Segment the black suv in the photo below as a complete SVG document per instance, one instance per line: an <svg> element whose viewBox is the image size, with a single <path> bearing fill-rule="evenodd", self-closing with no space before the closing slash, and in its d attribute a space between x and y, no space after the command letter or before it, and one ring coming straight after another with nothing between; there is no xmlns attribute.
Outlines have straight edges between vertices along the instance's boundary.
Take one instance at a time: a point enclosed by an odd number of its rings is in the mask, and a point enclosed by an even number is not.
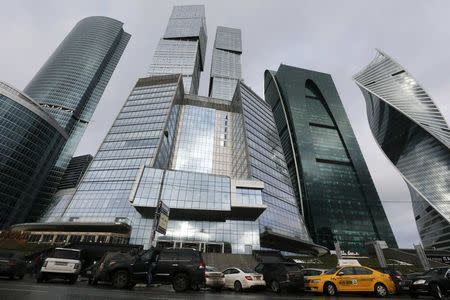
<svg viewBox="0 0 450 300"><path fill-rule="evenodd" d="M95 284L99 281L105 281L112 282L113 286L117 288L131 288L137 283L147 283L148 270L152 268L152 283L172 284L174 290L178 292L184 291L190 288L196 289L205 283L205 265L200 252L196 250L187 248L180 248L178 249L152 249L136 255L129 253L115 252L105 254L98 264L98 267L93 269L92 283Z"/></svg>
<svg viewBox="0 0 450 300"><path fill-rule="evenodd" d="M277 262L275 263L260 263L256 266L255 271L263 275L264 279L273 292L279 293L283 289L304 290L304 277L299 266L292 262Z"/></svg>
<svg viewBox="0 0 450 300"><path fill-rule="evenodd" d="M412 281L410 287L410 295L415 298L422 294L431 294L434 298L438 299L442 299L444 295L449 295L450 287L450 268L446 267L441 268L437 268L431 269L423 274L418 276L415 276Z"/></svg>

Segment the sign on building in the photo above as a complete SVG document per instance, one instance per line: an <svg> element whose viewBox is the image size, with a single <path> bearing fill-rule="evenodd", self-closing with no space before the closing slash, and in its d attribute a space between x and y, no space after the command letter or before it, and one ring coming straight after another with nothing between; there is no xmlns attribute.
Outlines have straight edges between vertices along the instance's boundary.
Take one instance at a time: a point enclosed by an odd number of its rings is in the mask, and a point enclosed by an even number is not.
<svg viewBox="0 0 450 300"><path fill-rule="evenodd" d="M170 208L161 201L158 202L157 213L157 222L156 231L164 235L165 235L167 230L169 219Z"/></svg>

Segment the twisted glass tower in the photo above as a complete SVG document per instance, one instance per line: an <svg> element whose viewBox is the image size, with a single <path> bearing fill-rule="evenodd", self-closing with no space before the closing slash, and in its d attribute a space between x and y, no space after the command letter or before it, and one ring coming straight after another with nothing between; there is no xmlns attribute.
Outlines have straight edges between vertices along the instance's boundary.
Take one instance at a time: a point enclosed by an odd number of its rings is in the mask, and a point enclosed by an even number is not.
<svg viewBox="0 0 450 300"><path fill-rule="evenodd" d="M122 29L124 23L108 17L95 16L86 18L77 23L71 31L26 87L23 91L37 102L39 106L54 118L63 129L68 133L69 137L48 177L44 186L38 195L29 216L29 220L35 220L45 211L70 160L88 124L106 86L130 38L129 34Z"/></svg>
<svg viewBox="0 0 450 300"><path fill-rule="evenodd" d="M0 214L0 229L8 226L23 221L29 212L34 199L45 180L44 174L48 173L56 159L59 150L68 137L64 129L31 98L10 85L0 82Z"/></svg>
<svg viewBox="0 0 450 300"><path fill-rule="evenodd" d="M378 50L376 58L366 67L353 77L365 97L369 124L376 140L388 159L395 165L406 182L410 191L417 226L424 246L450 250L450 130L442 114L429 96L411 75L405 69L386 54Z"/></svg>
<svg viewBox="0 0 450 300"><path fill-rule="evenodd" d="M277 72L265 71L265 98L272 108L296 195L310 233L315 242L334 249L333 241L338 241L343 250L365 252L365 242L373 240L384 240L392 247L396 247L396 242L368 169L331 76L327 74L280 64Z"/></svg>

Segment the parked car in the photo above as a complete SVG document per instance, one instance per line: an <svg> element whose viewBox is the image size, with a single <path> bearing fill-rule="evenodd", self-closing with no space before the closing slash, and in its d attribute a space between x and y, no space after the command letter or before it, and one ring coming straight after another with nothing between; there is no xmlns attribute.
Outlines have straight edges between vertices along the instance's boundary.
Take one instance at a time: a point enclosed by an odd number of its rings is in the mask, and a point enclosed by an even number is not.
<svg viewBox="0 0 450 300"><path fill-rule="evenodd" d="M27 264L24 257L22 255L12 251L0 251L0 276L6 276L12 279L16 278L22 279L26 272Z"/></svg>
<svg viewBox="0 0 450 300"><path fill-rule="evenodd" d="M67 280L72 284L76 282L81 269L81 250L77 249L61 248L56 248L50 256L46 258L43 264L37 277L37 282L39 283L55 278L59 278Z"/></svg>
<svg viewBox="0 0 450 300"><path fill-rule="evenodd" d="M312 292L323 293L326 295L333 296L340 292L369 292L374 294L379 297L385 297L389 294L395 293L395 285L390 276L390 275L383 273L367 267L357 266L346 266L344 267L339 267L326 271L324 274L316 276L309 276L305 283L306 288Z"/></svg>
<svg viewBox="0 0 450 300"><path fill-rule="evenodd" d="M221 291L222 289L225 285L225 279L224 274L217 269L217 268L210 266L206 266L205 275L205 279L206 279L205 283L206 287L208 287L216 291Z"/></svg>
<svg viewBox="0 0 450 300"><path fill-rule="evenodd" d="M260 263L256 266L255 271L263 275L266 282L273 292L279 293L283 289L304 290L304 277L298 265L292 262L277 262L275 263Z"/></svg>
<svg viewBox="0 0 450 300"><path fill-rule="evenodd" d="M416 298L420 295L431 295L437 299L442 299L444 296L449 295L450 287L450 268L446 267L441 268L433 268L426 272L421 275L415 277L410 287L410 296Z"/></svg>
<svg viewBox="0 0 450 300"><path fill-rule="evenodd" d="M240 292L245 289L265 288L266 284L263 275L255 272L255 271L247 269L233 268L229 268L222 272L225 278L225 287L234 289L236 292Z"/></svg>
<svg viewBox="0 0 450 300"><path fill-rule="evenodd" d="M95 284L100 281L112 282L113 286L120 289L125 288L131 288L138 282L147 283L148 277L148 272L151 268L152 279L152 283L172 284L174 290L178 292L187 290L191 288L196 289L205 283L205 265L200 252L196 250L188 248L174 249L151 249L137 255L129 253L116 252L106 253L101 260L92 279L92 283Z"/></svg>

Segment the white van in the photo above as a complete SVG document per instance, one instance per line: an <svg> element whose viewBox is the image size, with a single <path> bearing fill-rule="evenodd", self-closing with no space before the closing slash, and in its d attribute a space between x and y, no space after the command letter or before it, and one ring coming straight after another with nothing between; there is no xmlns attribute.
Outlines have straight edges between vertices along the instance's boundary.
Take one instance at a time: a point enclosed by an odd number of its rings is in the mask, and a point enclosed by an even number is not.
<svg viewBox="0 0 450 300"><path fill-rule="evenodd" d="M55 248L54 252L47 258L45 260L39 274L37 278L37 282L40 283L49 280L53 278L60 278L68 280L72 285L76 282L81 269L81 250L77 249L61 248Z"/></svg>

